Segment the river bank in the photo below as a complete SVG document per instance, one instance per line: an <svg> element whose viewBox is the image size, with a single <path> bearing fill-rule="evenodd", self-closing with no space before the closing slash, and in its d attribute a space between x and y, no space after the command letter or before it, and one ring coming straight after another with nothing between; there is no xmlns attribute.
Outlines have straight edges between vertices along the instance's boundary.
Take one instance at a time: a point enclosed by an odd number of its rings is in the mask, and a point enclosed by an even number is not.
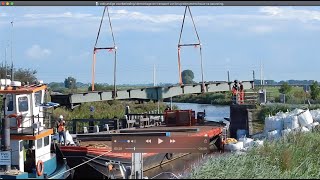
<svg viewBox="0 0 320 180"><path fill-rule="evenodd" d="M173 102L186 103L194 103L203 104L222 105L230 105L231 103L231 94L227 92L228 93L212 93L198 94L200 95L194 94L190 94L173 97L172 100ZM163 101L167 102L170 102L170 99L166 99Z"/></svg>
<svg viewBox="0 0 320 180"><path fill-rule="evenodd" d="M263 146L256 148L254 148L246 153L241 155L232 153L226 156L217 157L215 156L209 157L202 161L200 166L194 167L191 172L184 178L199 179L217 179L215 178L224 179L234 178L247 179L257 178L270 179L283 179L300 178L304 179L308 178L319 178L319 170L320 166L319 161L320 146L318 142L320 138L320 132L318 128L312 132L306 133L291 134L285 138L275 141L269 142L265 142Z"/></svg>

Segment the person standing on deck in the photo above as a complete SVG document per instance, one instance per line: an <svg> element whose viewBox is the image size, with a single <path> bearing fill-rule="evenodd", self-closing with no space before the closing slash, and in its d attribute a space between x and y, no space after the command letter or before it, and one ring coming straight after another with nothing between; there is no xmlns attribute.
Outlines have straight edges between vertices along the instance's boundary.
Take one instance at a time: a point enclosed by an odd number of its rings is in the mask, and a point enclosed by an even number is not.
<svg viewBox="0 0 320 180"><path fill-rule="evenodd" d="M240 98L240 104L243 104L244 102L244 90L242 82L239 82L240 86L239 88Z"/></svg>
<svg viewBox="0 0 320 180"><path fill-rule="evenodd" d="M232 102L233 104L237 104L238 102L237 101L237 97L239 89L238 82L236 79L234 82L234 84L232 88Z"/></svg>
<svg viewBox="0 0 320 180"><path fill-rule="evenodd" d="M62 115L60 115L59 118L58 126L59 140L59 144L61 144L61 139L63 136L63 141L65 146L66 144L66 137L65 126L65 122Z"/></svg>

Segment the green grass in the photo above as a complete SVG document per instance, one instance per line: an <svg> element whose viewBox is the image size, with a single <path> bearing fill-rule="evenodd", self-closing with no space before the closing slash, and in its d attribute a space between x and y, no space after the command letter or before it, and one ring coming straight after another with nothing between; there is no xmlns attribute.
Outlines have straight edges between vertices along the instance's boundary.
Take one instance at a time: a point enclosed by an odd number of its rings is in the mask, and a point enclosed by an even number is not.
<svg viewBox="0 0 320 180"><path fill-rule="evenodd" d="M320 134L319 129L311 133L301 133L289 136L280 140L272 142L265 142L264 146L250 150L247 154L243 155L230 154L228 155L216 157L211 157L203 162L202 166L193 168L188 178L197 179L221 179L230 178L234 179L239 178L250 178L248 179L257 178L270 179L274 178L278 179L286 178L284 179L301 178L320 178L320 156L319 158L320 150Z"/></svg>

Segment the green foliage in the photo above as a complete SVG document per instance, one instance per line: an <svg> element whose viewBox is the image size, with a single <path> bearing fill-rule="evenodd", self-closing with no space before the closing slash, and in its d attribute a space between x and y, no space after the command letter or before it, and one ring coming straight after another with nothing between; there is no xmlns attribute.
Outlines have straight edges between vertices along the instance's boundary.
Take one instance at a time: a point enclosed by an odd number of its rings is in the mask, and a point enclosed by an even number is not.
<svg viewBox="0 0 320 180"><path fill-rule="evenodd" d="M114 86L110 85L104 85L96 83L94 85L94 90L97 91L110 91L114 89ZM92 86L91 84L88 88L88 91L91 91L92 90Z"/></svg>
<svg viewBox="0 0 320 180"><path fill-rule="evenodd" d="M188 70L184 70L181 74L182 78L182 82L185 84L189 84L193 83L194 73L193 74L192 70L186 69Z"/></svg>
<svg viewBox="0 0 320 180"><path fill-rule="evenodd" d="M201 166L195 166L190 173L188 178L197 179L266 179L312 179L319 178L319 171L320 165L319 161L320 145L318 142L320 138L320 134L319 129L311 133L302 133L292 134L285 138L272 142L264 142L264 146L250 150L247 154L241 155L231 154L223 156L213 156L205 159L204 162L200 162Z"/></svg>
<svg viewBox="0 0 320 180"><path fill-rule="evenodd" d="M203 94L198 94L200 95L195 94L183 95L175 97L173 97L173 101L175 102L190 103L209 104L224 105L228 105L232 102L231 101L230 93L207 93Z"/></svg>
<svg viewBox="0 0 320 180"><path fill-rule="evenodd" d="M315 81L315 83L314 81L310 87L311 93L310 91L311 99L316 100L318 99L320 92L319 86L317 81Z"/></svg>
<svg viewBox="0 0 320 180"><path fill-rule="evenodd" d="M291 86L286 82L282 84L279 90L279 92L283 94L287 94L292 90L292 86Z"/></svg>
<svg viewBox="0 0 320 180"><path fill-rule="evenodd" d="M6 66L2 64L0 67L0 76L2 79L6 78L5 75L7 70L7 75L10 75L10 77L6 77L9 78L11 77L11 71L12 71L14 76L14 80L22 82L26 82L33 83L37 81L36 75L37 71L35 70L29 69L31 68L26 69L22 68L16 69L8 66L8 65Z"/></svg>
<svg viewBox="0 0 320 180"><path fill-rule="evenodd" d="M119 118L123 118L123 117L125 113L125 108L128 104L132 113L142 113L150 111L157 110L158 106L157 103L150 102L141 104L135 104L134 102L130 102L114 100L114 101L93 102L91 103L84 103L79 107L76 108L72 111L62 107L55 109L53 113L53 117L56 119L58 118L60 114L64 116L66 120L78 119L85 118L89 118L90 116L90 106L94 106L95 110L94 114L94 118L98 119L107 118L112 118L116 117ZM163 111L166 107L165 103L160 103L160 111Z"/></svg>
<svg viewBox="0 0 320 180"><path fill-rule="evenodd" d="M76 89L77 88L76 85L76 79L72 77L69 77L65 79L64 82L65 88L72 89Z"/></svg>

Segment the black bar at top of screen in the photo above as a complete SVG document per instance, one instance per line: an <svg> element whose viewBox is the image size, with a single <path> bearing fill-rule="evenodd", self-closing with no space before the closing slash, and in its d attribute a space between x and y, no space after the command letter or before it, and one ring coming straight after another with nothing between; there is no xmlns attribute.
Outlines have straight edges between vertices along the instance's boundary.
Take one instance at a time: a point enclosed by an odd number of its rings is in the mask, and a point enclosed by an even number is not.
<svg viewBox="0 0 320 180"><path fill-rule="evenodd" d="M14 6L188 6L245 6L320 6L320 1L9 1L14 2Z"/></svg>

